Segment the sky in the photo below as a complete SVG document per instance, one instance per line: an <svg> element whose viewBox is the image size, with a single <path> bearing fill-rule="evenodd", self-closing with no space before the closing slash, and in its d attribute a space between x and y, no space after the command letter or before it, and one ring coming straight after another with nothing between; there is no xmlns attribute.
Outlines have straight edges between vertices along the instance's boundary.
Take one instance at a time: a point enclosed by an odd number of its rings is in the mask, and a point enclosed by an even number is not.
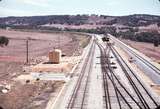
<svg viewBox="0 0 160 109"><path fill-rule="evenodd" d="M158 0L2 0L0 3L0 17L13 16L28 16L47 15L67 15L86 14L91 14L104 15L119 16L135 14L144 14L159 15L160 17L160 1Z"/></svg>

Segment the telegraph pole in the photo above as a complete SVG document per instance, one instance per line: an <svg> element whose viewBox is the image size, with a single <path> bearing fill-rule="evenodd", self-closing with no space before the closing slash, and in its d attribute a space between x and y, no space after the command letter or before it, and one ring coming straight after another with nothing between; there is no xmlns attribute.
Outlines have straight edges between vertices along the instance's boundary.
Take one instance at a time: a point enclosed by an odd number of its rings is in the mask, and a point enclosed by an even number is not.
<svg viewBox="0 0 160 109"><path fill-rule="evenodd" d="M27 65L29 61L29 46L28 48L29 40L29 36L26 41L26 61Z"/></svg>
<svg viewBox="0 0 160 109"><path fill-rule="evenodd" d="M61 34L58 38L58 49L61 49ZM64 34L64 30L62 30L62 37Z"/></svg>
<svg viewBox="0 0 160 109"><path fill-rule="evenodd" d="M60 49L60 35L58 38L58 49Z"/></svg>

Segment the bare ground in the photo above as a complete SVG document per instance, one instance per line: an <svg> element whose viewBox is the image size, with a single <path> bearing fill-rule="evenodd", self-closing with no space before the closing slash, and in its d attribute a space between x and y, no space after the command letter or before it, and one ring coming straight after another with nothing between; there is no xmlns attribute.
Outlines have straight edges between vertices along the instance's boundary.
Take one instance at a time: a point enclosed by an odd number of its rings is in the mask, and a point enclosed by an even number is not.
<svg viewBox="0 0 160 109"><path fill-rule="evenodd" d="M127 44L141 52L152 59L157 62L160 62L160 46L158 47L154 47L154 45L150 43L138 42L133 41L129 40L122 40L123 42Z"/></svg>
<svg viewBox="0 0 160 109"><path fill-rule="evenodd" d="M71 56L78 48L80 42L79 37L87 38L86 37L86 36L78 34L68 33L67 32L61 33L56 32L54 33L48 33L32 32L28 32L12 31L0 30L0 36L5 36L10 38L9 45L6 47L1 47L0 50L0 60L5 60L21 61L25 61L26 51L26 40L29 36L31 40L29 40L29 56L30 58L34 58L40 56L47 56L49 51L53 49L54 48L61 48L63 53L69 56Z"/></svg>
<svg viewBox="0 0 160 109"><path fill-rule="evenodd" d="M4 82L11 82L11 79L21 74L22 72L22 70L23 64L18 62L7 62L3 61L3 63L1 60L0 65L0 84Z"/></svg>
<svg viewBox="0 0 160 109"><path fill-rule="evenodd" d="M39 82L28 84L23 84L19 82L15 82L12 87L12 89L9 93L5 94L1 94L0 92L0 106L4 108L5 109L45 109L45 107L50 97L49 97L51 93L55 93L56 94L60 89L63 83L64 82L48 82L42 81L44 82Z"/></svg>

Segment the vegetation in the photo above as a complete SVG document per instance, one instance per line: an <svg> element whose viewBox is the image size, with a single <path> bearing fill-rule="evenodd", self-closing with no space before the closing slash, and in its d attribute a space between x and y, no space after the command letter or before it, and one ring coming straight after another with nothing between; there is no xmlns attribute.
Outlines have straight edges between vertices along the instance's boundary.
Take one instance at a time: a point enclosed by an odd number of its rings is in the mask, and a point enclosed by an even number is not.
<svg viewBox="0 0 160 109"><path fill-rule="evenodd" d="M155 38L154 42L154 46L157 47L159 46L159 40L156 40Z"/></svg>
<svg viewBox="0 0 160 109"><path fill-rule="evenodd" d="M121 37L122 38L129 39L133 40L135 38L134 34L135 36L135 33L130 31L122 32L121 31L115 35L117 36L115 37Z"/></svg>
<svg viewBox="0 0 160 109"><path fill-rule="evenodd" d="M36 26L48 24L65 24L72 25L70 24L78 25L85 24L88 19L88 16L84 15L78 15L74 16L66 15L53 15L51 16L41 16L25 17L12 17L0 18L0 23L1 25L4 24L2 25L7 24L4 22L8 22L9 25L11 26L15 25L18 26L22 25L21 26L25 25L26 27L26 25L29 26L34 26L34 27Z"/></svg>
<svg viewBox="0 0 160 109"><path fill-rule="evenodd" d="M149 15L139 14L134 14L136 15L123 16L119 17L111 16L100 15L102 16L94 15L59 15L41 16L23 17L10 17L0 18L0 26L4 27L7 23L8 26L29 26L38 27L42 25L49 24L59 24L76 25L90 24L93 25L93 24L100 25L105 25L103 26L110 25L118 24L122 25L134 27L142 26L146 26L151 24L155 24L158 22L160 22L160 16ZM112 20L108 20L108 18L110 19Z"/></svg>
<svg viewBox="0 0 160 109"><path fill-rule="evenodd" d="M65 31L69 31L80 32L92 33L97 34L105 34L109 33L113 35L116 35L113 33L116 33L116 28L112 26L110 27L103 27L99 28L99 27L95 29L73 29L65 28Z"/></svg>
<svg viewBox="0 0 160 109"><path fill-rule="evenodd" d="M117 37L120 37L125 39L129 39L134 41L145 42L153 43L157 46L158 43L159 45L160 41L160 34L157 32L144 32L136 33L132 31L127 31L125 32L121 32L117 33Z"/></svg>
<svg viewBox="0 0 160 109"><path fill-rule="evenodd" d="M159 26L157 27L160 27L160 23L156 24Z"/></svg>
<svg viewBox="0 0 160 109"><path fill-rule="evenodd" d="M144 42L154 43L156 39L159 43L160 37L160 35L156 32L141 32L143 33L139 33L135 35L137 41Z"/></svg>
<svg viewBox="0 0 160 109"><path fill-rule="evenodd" d="M107 34L109 33L113 35L114 36L132 40L144 42L155 43L159 43L160 37L159 33L155 32L140 32L138 29L139 26L145 26L153 24L157 24L158 27L160 27L160 16L150 15L138 14L136 14L134 15L114 17L116 16L111 16L99 15L101 16L95 15L60 15L42 16L22 17L12 17L0 18L0 28L6 29L4 28L10 27L13 29L20 29L38 30L43 31L41 30L62 31L81 32L91 33L98 34ZM54 25L52 24L72 25L82 25L86 24L93 25L100 25L99 27L90 29L84 29L78 28L80 29L63 28L53 27L49 25ZM122 27L119 27L115 25L122 25ZM156 39L158 42L155 41L155 37ZM46 25L47 23L47 27Z"/></svg>
<svg viewBox="0 0 160 109"><path fill-rule="evenodd" d="M8 45L9 41L9 39L8 38L4 36L0 36L0 45L1 47L6 46Z"/></svg>

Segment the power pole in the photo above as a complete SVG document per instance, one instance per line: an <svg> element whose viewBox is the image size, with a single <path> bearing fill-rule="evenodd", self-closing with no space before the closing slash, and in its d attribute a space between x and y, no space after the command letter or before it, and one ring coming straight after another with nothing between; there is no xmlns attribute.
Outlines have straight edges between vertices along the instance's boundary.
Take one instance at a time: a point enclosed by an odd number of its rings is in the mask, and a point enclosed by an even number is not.
<svg viewBox="0 0 160 109"><path fill-rule="evenodd" d="M59 36L58 39L58 49L61 49L61 36ZM64 30L62 33L62 37L64 34Z"/></svg>
<svg viewBox="0 0 160 109"><path fill-rule="evenodd" d="M58 49L60 49L60 35L58 38Z"/></svg>
<svg viewBox="0 0 160 109"><path fill-rule="evenodd" d="M27 38L26 43L26 61L27 65L29 61L29 47L28 46L29 42L29 38Z"/></svg>

